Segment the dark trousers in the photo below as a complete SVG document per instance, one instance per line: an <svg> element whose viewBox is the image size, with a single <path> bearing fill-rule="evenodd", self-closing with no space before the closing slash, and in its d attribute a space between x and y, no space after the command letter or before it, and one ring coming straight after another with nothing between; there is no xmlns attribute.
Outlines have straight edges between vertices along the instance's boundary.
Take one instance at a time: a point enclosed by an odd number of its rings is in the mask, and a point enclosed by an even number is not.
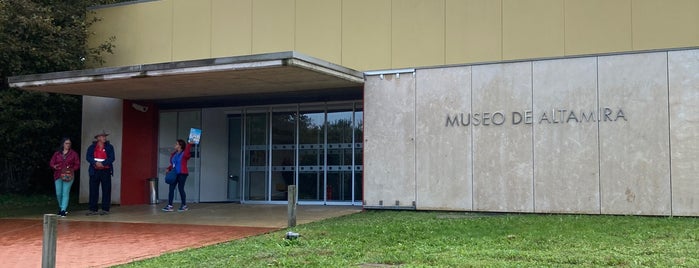
<svg viewBox="0 0 699 268"><path fill-rule="evenodd" d="M175 187L177 187L179 191L181 199L181 204L182 206L186 205L186 194L184 190L186 180L188 176L188 174L178 174L175 183L169 184L168 205L172 205L174 197L174 193Z"/></svg>
<svg viewBox="0 0 699 268"><path fill-rule="evenodd" d="M111 175L109 170L95 170L94 175L91 175L89 179L89 210L94 211L98 210L97 203L99 195L99 188L101 184L102 196L102 201L101 206L103 211L109 211L111 203Z"/></svg>

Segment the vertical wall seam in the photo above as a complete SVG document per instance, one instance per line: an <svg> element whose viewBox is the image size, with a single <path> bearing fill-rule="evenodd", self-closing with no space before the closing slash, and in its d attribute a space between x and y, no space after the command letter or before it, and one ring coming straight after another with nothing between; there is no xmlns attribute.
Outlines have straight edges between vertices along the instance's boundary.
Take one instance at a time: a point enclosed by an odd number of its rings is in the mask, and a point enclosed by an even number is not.
<svg viewBox="0 0 699 268"><path fill-rule="evenodd" d="M413 125L413 140L414 158L413 156L414 163L413 167L414 187L414 200L415 204L414 208L417 209L418 193L417 170L417 162L418 164L417 157L418 157L417 148L418 137L417 136L417 115L418 117L417 108L417 93L418 85L417 70L413 70L413 87L414 85L413 92L414 96L413 103L413 110L414 114L413 119L414 120Z"/></svg>
<svg viewBox="0 0 699 268"><path fill-rule="evenodd" d="M443 0L444 5L443 6L443 64L447 65L447 0Z"/></svg>
<svg viewBox="0 0 699 268"><path fill-rule="evenodd" d="M670 105L670 84L669 61L669 50L666 54L666 72L667 98L668 126L667 124L668 130L668 160L669 168L670 204L670 215L673 216L674 214L673 190L672 169L673 171L672 164L672 140L671 136L672 134L671 121L672 119Z"/></svg>
<svg viewBox="0 0 699 268"><path fill-rule="evenodd" d="M250 38L250 49L249 53L252 54L254 50L254 46L253 48L254 42L254 2L255 1L249 0L250 2Z"/></svg>
<svg viewBox="0 0 699 268"><path fill-rule="evenodd" d="M565 13L566 7L566 0L563 0L563 22L563 56L565 56L567 55L566 46L566 11Z"/></svg>
<svg viewBox="0 0 699 268"><path fill-rule="evenodd" d="M629 9L630 15L630 21L631 31L630 29L631 39L630 41L631 45L631 51L635 50L634 41L634 28L633 9L633 0L629 0L630 2L630 11Z"/></svg>
<svg viewBox="0 0 699 268"><path fill-rule="evenodd" d="M298 32L297 25L297 15L298 11L297 2L294 0L293 3L294 7L294 11L293 16L294 16L293 21L293 41L292 50L296 51L297 43L297 36Z"/></svg>
<svg viewBox="0 0 699 268"><path fill-rule="evenodd" d="M171 23L170 21L171 27L171 43L170 41L171 46L170 61L174 61L175 40L175 39L175 1L171 2Z"/></svg>
<svg viewBox="0 0 699 268"><path fill-rule="evenodd" d="M469 124L470 140L470 150L471 173L471 179L470 177L471 183L471 210L475 210L476 206L475 205L475 182L474 151L474 142L473 144L474 136L474 130L472 124ZM470 74L470 100L469 115L472 114L473 106L473 83L474 85L473 76L474 70L473 66L469 66L471 71Z"/></svg>
<svg viewBox="0 0 699 268"><path fill-rule="evenodd" d="M209 47L210 47L209 53L209 57L212 58L213 58L214 40L213 34L214 36L213 30L214 22L213 11L213 7L214 3L213 2L209 2L209 18L210 23L208 28L209 30L209 35L210 43Z"/></svg>
<svg viewBox="0 0 699 268"><path fill-rule="evenodd" d="M597 129L598 161L598 194L599 210L599 214L602 214L602 206L603 208L602 197L603 192L602 189L602 184L601 179L602 181L601 170L601 150L600 127L599 120L597 120ZM600 87L599 72L599 57L595 57L596 63L596 105L596 110L599 114Z"/></svg>
<svg viewBox="0 0 699 268"><path fill-rule="evenodd" d="M500 31L501 39L500 56L500 60L504 60L504 4L503 0L499 0L501 9L500 11L501 27Z"/></svg>
<svg viewBox="0 0 699 268"><path fill-rule="evenodd" d="M391 68L395 68L393 60L393 30L394 32L393 25L393 15L394 9L393 0L391 0L390 12L389 17L390 32L389 34L390 38L389 43L389 52L390 64Z"/></svg>
<svg viewBox="0 0 699 268"><path fill-rule="evenodd" d="M344 29L343 25L344 21L344 11L343 13L344 1L340 0L339 10L340 16L340 24L339 22L340 28L340 55L339 54L340 61L340 65L344 66L345 64L343 61L343 50L344 46L343 45Z"/></svg>
<svg viewBox="0 0 699 268"><path fill-rule="evenodd" d="M535 157L535 124L531 124L531 151L532 161L531 159L532 167L532 176L531 174L532 182L532 211L536 213L536 193L535 162L536 164ZM534 70L533 65L534 61L530 61L530 67L531 103L531 110L534 111Z"/></svg>

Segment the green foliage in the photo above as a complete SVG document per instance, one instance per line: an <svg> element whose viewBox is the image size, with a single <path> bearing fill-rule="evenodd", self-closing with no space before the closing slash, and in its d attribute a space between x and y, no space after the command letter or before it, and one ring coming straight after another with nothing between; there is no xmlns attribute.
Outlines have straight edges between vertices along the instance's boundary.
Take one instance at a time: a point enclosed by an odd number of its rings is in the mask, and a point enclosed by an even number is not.
<svg viewBox="0 0 699 268"><path fill-rule="evenodd" d="M92 48L86 47L86 41L90 34L89 27L100 19L95 17L88 19L86 10L89 6L116 1L94 0L0 0L0 76L4 82L8 76L82 69L86 63L98 64L102 63L101 54L105 53L111 53L113 47L111 38ZM1 89L8 86L3 82Z"/></svg>
<svg viewBox="0 0 699 268"><path fill-rule="evenodd" d="M299 226L292 230L302 235L295 240L284 240L285 230L197 249L187 250L129 264L122 267L270 267L382 267L392 265L403 267L570 267L574 266L699 267L699 218L640 217L634 216L485 214L471 213L393 211L366 211L361 213Z"/></svg>
<svg viewBox="0 0 699 268"><path fill-rule="evenodd" d="M113 37L92 48L86 46L87 39L90 35L89 27L100 19L95 17L88 19L87 7L99 4L118 2L113 0L0 0L0 138L4 141L3 152L0 156L0 193L50 192L52 188L48 162L52 153L56 148L62 136L72 136L74 148L79 148L81 119L81 97L31 92L8 88L7 77L11 76L81 69L88 64L98 65L102 63L102 54L111 52L113 48Z"/></svg>
<svg viewBox="0 0 699 268"><path fill-rule="evenodd" d="M73 142L73 148L79 150L80 146L81 108L81 98L75 96L30 92L14 89L0 90L0 136L5 142L3 152L0 156L0 193L50 192L52 188L52 172L48 165L52 153L58 149L61 137L71 137Z"/></svg>

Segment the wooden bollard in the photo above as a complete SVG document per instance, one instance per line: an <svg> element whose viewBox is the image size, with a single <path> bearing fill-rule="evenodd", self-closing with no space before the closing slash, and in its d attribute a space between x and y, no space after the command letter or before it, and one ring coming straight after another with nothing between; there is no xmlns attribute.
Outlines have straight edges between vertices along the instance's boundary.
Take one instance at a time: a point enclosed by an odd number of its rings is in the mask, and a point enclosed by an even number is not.
<svg viewBox="0 0 699 268"><path fill-rule="evenodd" d="M42 268L52 268L56 266L56 246L57 234L56 236L57 228L57 215L53 214L44 214L43 229L42 257Z"/></svg>
<svg viewBox="0 0 699 268"><path fill-rule="evenodd" d="M295 227L296 225L296 186L294 185L289 185L288 188L288 227Z"/></svg>

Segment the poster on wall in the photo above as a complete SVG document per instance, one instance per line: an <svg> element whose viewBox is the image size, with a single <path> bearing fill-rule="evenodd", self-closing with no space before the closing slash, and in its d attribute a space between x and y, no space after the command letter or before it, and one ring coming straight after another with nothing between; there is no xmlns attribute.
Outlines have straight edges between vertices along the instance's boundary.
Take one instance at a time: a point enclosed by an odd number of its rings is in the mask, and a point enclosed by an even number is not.
<svg viewBox="0 0 699 268"><path fill-rule="evenodd" d="M201 129L193 128L191 128L190 131L188 141L189 142L196 144L199 144L201 136Z"/></svg>

